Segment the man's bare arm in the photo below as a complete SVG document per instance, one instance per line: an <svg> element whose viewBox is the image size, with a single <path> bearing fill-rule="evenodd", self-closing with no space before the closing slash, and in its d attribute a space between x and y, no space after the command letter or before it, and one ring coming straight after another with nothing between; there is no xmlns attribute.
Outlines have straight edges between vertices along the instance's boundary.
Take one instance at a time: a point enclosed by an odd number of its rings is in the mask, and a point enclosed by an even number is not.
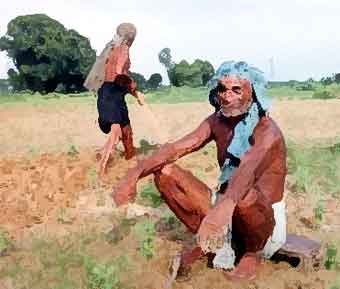
<svg viewBox="0 0 340 289"><path fill-rule="evenodd" d="M270 122L270 120L262 120L262 123L258 129L256 129L254 136L255 140L255 144L249 149L241 159L241 162L239 166L234 172L231 178L228 186L222 198L215 207L210 210L202 222L198 234L199 243L203 250L209 251L210 250L214 252L216 248L216 240L223 240L226 228L231 224L234 210L238 202L252 189L255 182L256 174L259 167L263 165L270 164L272 155L275 153L275 149L279 147L277 144L280 140L280 136Z"/></svg>
<svg viewBox="0 0 340 289"><path fill-rule="evenodd" d="M117 205L121 205L133 200L136 194L136 184L139 179L155 172L161 169L166 165L174 162L181 157L197 150L201 148L211 140L211 127L208 119L204 120L198 128L179 140L173 143L165 144L160 150L156 152L148 158L142 161L135 167L129 170L126 176L118 186L114 193L113 197Z"/></svg>
<svg viewBox="0 0 340 289"><path fill-rule="evenodd" d="M232 199L236 203L243 199L248 192L253 186L255 182L256 173L260 167L271 164L274 151L279 147L278 142L280 142L280 134L276 130L270 119L264 119L260 125L255 131L254 137L255 143L245 154L241 159L240 165L235 171L231 178L228 186L224 194L223 199Z"/></svg>
<svg viewBox="0 0 340 289"><path fill-rule="evenodd" d="M192 132L175 142L163 145L158 151L148 158L139 163L139 164L136 168L139 174L139 178L144 177L160 169L164 166L171 163L188 154L198 150L206 144L211 140L211 128L208 120L207 119L201 123L199 127Z"/></svg>

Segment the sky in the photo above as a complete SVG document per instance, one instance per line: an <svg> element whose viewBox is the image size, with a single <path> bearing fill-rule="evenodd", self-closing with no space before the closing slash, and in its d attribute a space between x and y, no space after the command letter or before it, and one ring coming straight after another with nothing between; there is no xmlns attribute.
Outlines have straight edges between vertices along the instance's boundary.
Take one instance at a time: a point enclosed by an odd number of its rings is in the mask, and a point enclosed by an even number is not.
<svg viewBox="0 0 340 289"><path fill-rule="evenodd" d="M245 61L256 66L266 73L269 80L305 80L311 77L317 79L340 71L340 1L336 0L223 0L197 0L193 1L179 0L164 1L160 0L95 0L60 0L56 1L40 0L10 0L1 5L0 22L0 36L6 35L8 22L17 16L30 14L43 13L60 22L68 29L74 29L84 36L89 38L92 46L99 54L106 44L113 36L117 25L122 22L132 22L137 26L138 32L130 53L131 63L131 71L141 73L147 78L153 73L161 73L166 83L167 79L165 68L159 63L158 52L165 47L170 47L173 61L178 62L185 58L190 63L197 59L208 60L216 69L224 61L230 60ZM13 65L4 52L0 52L0 78L6 78L7 70Z"/></svg>

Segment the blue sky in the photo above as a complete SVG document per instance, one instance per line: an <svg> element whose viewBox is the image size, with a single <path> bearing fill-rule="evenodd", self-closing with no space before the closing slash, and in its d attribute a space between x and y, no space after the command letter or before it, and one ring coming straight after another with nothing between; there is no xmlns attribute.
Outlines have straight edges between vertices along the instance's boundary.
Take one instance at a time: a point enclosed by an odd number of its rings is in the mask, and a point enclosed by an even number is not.
<svg viewBox="0 0 340 289"><path fill-rule="evenodd" d="M169 47L176 62L185 59L191 62L198 58L210 61L216 69L224 60L243 60L257 66L270 76L269 59L273 57L274 69L274 80L287 80L291 79L304 80L310 77L318 79L334 72L340 72L340 0L287 0L283 1L269 0L215 0L206 1L200 0L192 1L178 0L166 1L136 0L112 1L102 0L93 1L83 0L62 0L56 1L28 0L24 1L12 0L2 6L0 22L0 35L5 35L7 23L16 16L37 13L44 13L64 24L67 29L74 29L90 39L92 47L99 53L106 43L112 38L116 26L122 22L134 22L138 29L137 38L131 50L132 71L141 73L148 77L156 71L166 77L164 67L159 63L157 54L163 47ZM3 51L0 55L0 77L6 77L6 72L12 64Z"/></svg>

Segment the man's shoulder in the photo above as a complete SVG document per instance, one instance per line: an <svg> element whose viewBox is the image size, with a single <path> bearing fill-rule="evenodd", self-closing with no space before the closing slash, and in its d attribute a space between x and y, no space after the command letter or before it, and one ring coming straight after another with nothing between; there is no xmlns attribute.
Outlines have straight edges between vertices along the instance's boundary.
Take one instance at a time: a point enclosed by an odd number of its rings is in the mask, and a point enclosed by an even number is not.
<svg viewBox="0 0 340 289"><path fill-rule="evenodd" d="M214 126L213 125L220 121L219 113L217 112L213 112L215 113L212 113L204 120L209 123L210 126Z"/></svg>
<svg viewBox="0 0 340 289"><path fill-rule="evenodd" d="M283 134L280 128L276 122L270 117L265 117L261 118L258 124L255 129L254 133L255 139L256 137L257 136L263 138L263 137L270 138L274 141L283 141L284 139Z"/></svg>

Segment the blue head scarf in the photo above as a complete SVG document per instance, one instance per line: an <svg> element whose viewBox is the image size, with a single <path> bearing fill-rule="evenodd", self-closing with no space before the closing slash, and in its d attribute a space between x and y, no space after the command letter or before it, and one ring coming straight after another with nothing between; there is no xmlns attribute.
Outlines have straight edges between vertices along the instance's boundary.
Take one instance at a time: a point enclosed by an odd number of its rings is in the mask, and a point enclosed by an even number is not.
<svg viewBox="0 0 340 289"><path fill-rule="evenodd" d="M234 130L234 136L227 150L227 151L231 157L226 159L224 164L221 169L221 174L219 178L219 183L220 185L228 181L237 167L243 154L250 148L249 138L252 135L255 128L260 119L261 114L268 112L271 104L270 100L266 97L267 83L264 77L263 72L255 67L251 66L244 62L227 61L221 64L221 65L217 70L215 74L208 84L211 89L216 87L219 80L226 76L234 76L243 79L248 80L251 84L255 93L255 98L253 101L245 118L237 124Z"/></svg>

